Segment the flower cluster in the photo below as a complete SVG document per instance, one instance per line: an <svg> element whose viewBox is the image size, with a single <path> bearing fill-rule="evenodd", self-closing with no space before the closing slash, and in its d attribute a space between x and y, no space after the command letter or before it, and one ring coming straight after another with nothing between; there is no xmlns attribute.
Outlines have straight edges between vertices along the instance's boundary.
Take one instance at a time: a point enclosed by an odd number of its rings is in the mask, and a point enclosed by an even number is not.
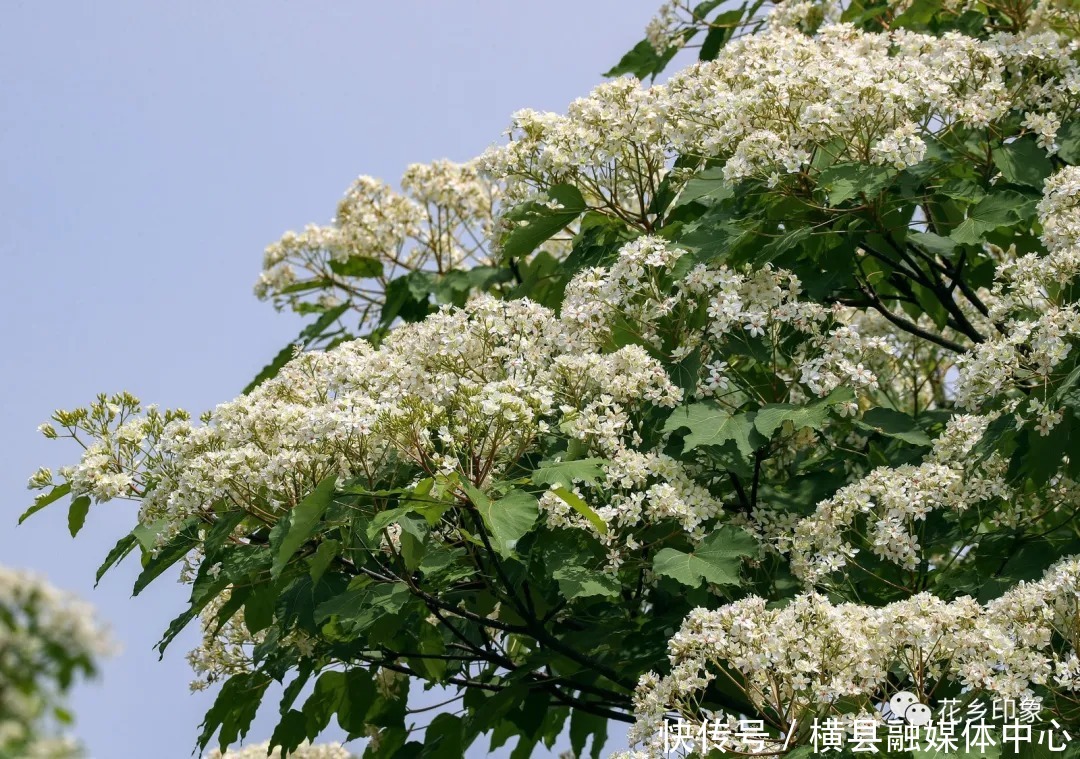
<svg viewBox="0 0 1080 759"><path fill-rule="evenodd" d="M1080 624L1077 590L1080 585L1080 558L1071 557L1050 568L1040 582L1021 583L995 601L983 605L966 596L947 602L926 592L879 608L849 603L835 604L815 593L802 594L779 608L754 595L715 610L695 609L668 643L672 672L664 677L648 673L639 684L636 700L638 720L630 739L645 744L645 756L662 755L658 735L664 718L673 711L695 721L715 716L698 713L698 696L714 681L733 684L782 736L794 721L803 722L824 710L838 715L855 704L864 715L880 717L879 706L898 690L909 690L924 703L930 703L938 683L951 681L969 689L1015 699L1031 695L1033 686L1048 685L1053 693L1071 693L1080 682L1073 677Z"/></svg>
<svg viewBox="0 0 1080 759"><path fill-rule="evenodd" d="M935 441L930 454L923 463L894 467L878 467L864 477L840 489L830 498L818 504L813 514L798 522L792 534L776 536L781 550L790 550L792 571L806 582L816 583L844 567L857 563L855 558L863 545L874 556L912 570L923 560L923 547L919 544L917 526L934 510L964 511L982 504L997 504L1015 494L1004 480L1005 463L995 456L974 467L967 467L965 461L985 430L988 418L958 415L951 418L946 429Z"/></svg>
<svg viewBox="0 0 1080 759"><path fill-rule="evenodd" d="M926 150L922 136L934 124L941 131L956 123L984 125L1002 116L1011 105L1002 79L1003 65L994 53L976 40L958 35L938 38L904 32L868 35L846 25L829 25L812 37L782 26L731 43L716 60L681 71L668 84L667 106L674 144L680 152L712 157L726 156L725 174L732 179L805 171L816 151L832 151L832 159L904 168L920 162Z"/></svg>
<svg viewBox="0 0 1080 759"><path fill-rule="evenodd" d="M983 128L1017 112L1045 149L1053 152L1061 114L1074 112L1080 104L1075 44L1052 31L999 34L983 41L954 32L938 37L901 30L883 34L866 33L835 21L835 7L810 3L784 3L773 11L766 31L741 37L725 46L714 60L687 67L664 84L643 88L630 76L604 84L570 106L565 115L524 110L514 115L508 145L489 150L480 160L485 170L509 183L509 197L520 201L562 183L572 183L585 193L590 206L649 230L654 222L647 210L657 190L675 155L722 161L728 179L763 178L775 186L785 175L808 176L812 162L856 162L902 169L923 161L928 135L947 140L957 126ZM657 45L672 45L681 32L680 3L667 4L649 31Z"/></svg>
<svg viewBox="0 0 1080 759"><path fill-rule="evenodd" d="M239 749L230 750L224 753L216 748L205 755L203 759L281 759L282 755L279 747L271 750L268 741L257 744L251 744ZM294 759L355 759L353 754L338 743L318 744L312 744L304 742L288 754Z"/></svg>
<svg viewBox="0 0 1080 759"><path fill-rule="evenodd" d="M525 110L513 114L509 144L489 149L477 160L487 173L507 182L507 200L516 203L542 196L554 185L571 184L580 190L590 208L615 216L648 230L655 215L648 210L665 176L672 155L666 138L661 89L643 89L635 78L624 77L598 86L588 97L578 99L571 103L565 115Z"/></svg>
<svg viewBox="0 0 1080 759"><path fill-rule="evenodd" d="M587 349L549 310L528 302L480 298L461 310L446 309L421 323L397 328L377 350L363 340L344 344L329 352L303 354L250 394L221 405L198 426L180 412L139 414L138 401L128 396L102 398L88 409L58 413L54 418L73 438L87 437L87 451L79 465L59 470L75 496L87 494L102 502L132 492L142 498L145 523L163 519L174 526L224 500L272 522L327 476L361 480L372 487L415 477L455 474L480 487L509 470L542 437L557 429L599 451L619 450L635 436L626 411L639 403L673 407L682 397L658 362L634 344L609 354ZM30 484L44 487L52 482L38 473Z"/></svg>
<svg viewBox="0 0 1080 759"><path fill-rule="evenodd" d="M674 362L696 354L701 364L696 391L697 397L715 397L736 408L748 399L760 401L751 385L742 379L733 353L755 353L749 349L755 343L788 371L792 396L824 396L842 385L865 391L877 387L878 378L867 366L871 359L894 352L883 336L864 336L852 319L857 312L839 307L831 309L800 297L802 286L795 274L768 266L738 272L724 265L677 266L687 253L658 237L645 236L624 245L612 266L586 269L568 285L562 317L582 327L599 345L609 340L618 325L633 324L638 336L658 352L666 352ZM790 349L792 335L798 336L795 349Z"/></svg>
<svg viewBox="0 0 1080 759"><path fill-rule="evenodd" d="M1047 254L1016 255L1013 251L998 251L1002 259L988 304L990 316L999 327L988 339L959 360L958 404L977 409L995 400L1008 388L1022 386L1034 391L1036 395L1017 413L1020 422L1033 418L1044 435L1060 420L1048 385L1061 364L1073 353L1074 343L1080 335L1080 310L1067 294L1080 269L1080 168L1069 167L1047 179L1044 196L1038 208Z"/></svg>
<svg viewBox="0 0 1080 759"><path fill-rule="evenodd" d="M77 755L77 745L72 739L51 735L50 713L75 674L93 674L96 659L113 653L114 646L108 634L96 619L92 608L71 595L57 590L42 578L28 572L0 567L0 756L21 756L59 759Z"/></svg>
<svg viewBox="0 0 1080 759"><path fill-rule="evenodd" d="M244 623L244 609L239 609L222 624L218 620L220 611L232 596L232 590L226 589L223 593L211 600L200 614L202 639L199 645L188 653L187 660L197 678L190 683L191 691L201 691L230 676L252 671L252 649L266 638L263 631L252 634Z"/></svg>
<svg viewBox="0 0 1080 759"><path fill-rule="evenodd" d="M617 569L625 554L641 547L643 543L635 533L652 525L667 521L676 523L696 541L706 535L705 524L722 514L724 501L713 494L695 477L699 472L660 452L643 452L625 447L614 453L606 466L604 476L592 484L576 483L573 494L585 500L605 524L607 531L601 532L585 517L572 509L565 496L554 490L545 493L540 502L548 523L556 527L575 527L593 532L609 550L608 561L610 569Z"/></svg>
<svg viewBox="0 0 1080 759"><path fill-rule="evenodd" d="M483 178L472 163L458 164L446 160L409 166L400 182L400 193L381 181L365 175L356 180L340 203L332 226L309 225L300 233L290 232L265 250L263 269L255 288L257 296L304 310L305 299L313 292L322 292L316 303L325 309L346 302L368 319L376 318L387 282L410 271L444 272L490 263L487 243L501 194L498 185Z"/></svg>

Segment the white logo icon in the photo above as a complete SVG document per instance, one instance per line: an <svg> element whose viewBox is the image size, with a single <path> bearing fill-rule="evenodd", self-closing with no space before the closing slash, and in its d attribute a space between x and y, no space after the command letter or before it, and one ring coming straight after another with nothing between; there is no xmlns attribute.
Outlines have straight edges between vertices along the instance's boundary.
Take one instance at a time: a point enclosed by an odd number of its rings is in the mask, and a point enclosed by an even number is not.
<svg viewBox="0 0 1080 759"><path fill-rule="evenodd" d="M928 725L932 720L932 712L929 706L920 703L913 693L906 691L898 691L889 701L889 707L892 714L896 717L902 718L910 725L918 727Z"/></svg>

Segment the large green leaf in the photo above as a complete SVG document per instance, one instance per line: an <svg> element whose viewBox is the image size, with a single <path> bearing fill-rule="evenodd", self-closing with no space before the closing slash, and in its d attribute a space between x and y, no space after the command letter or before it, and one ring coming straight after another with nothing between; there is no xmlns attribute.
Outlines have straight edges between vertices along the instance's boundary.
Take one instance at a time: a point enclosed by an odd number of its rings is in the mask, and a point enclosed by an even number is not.
<svg viewBox="0 0 1080 759"><path fill-rule="evenodd" d="M515 226L502 240L502 254L510 258L528 255L543 243L571 223L586 210L586 204L579 190L571 185L553 185L547 192L550 199L561 207L553 208L545 203L529 201L511 210L504 218Z"/></svg>
<svg viewBox="0 0 1080 759"><path fill-rule="evenodd" d="M294 709L288 709L282 715L270 738L270 747L279 747L283 755L289 755L307 740L306 719L301 711Z"/></svg>
<svg viewBox="0 0 1080 759"><path fill-rule="evenodd" d="M786 422L791 422L795 430L808 427L818 430L822 429L832 407L838 404L850 401L855 397L853 391L847 387L842 387L835 390L827 396L802 405L784 404L768 404L760 408L754 418L754 428L767 438L771 438L775 431Z"/></svg>
<svg viewBox="0 0 1080 759"><path fill-rule="evenodd" d="M663 52L657 52L650 41L642 40L623 56L617 64L604 74L605 77L615 77L631 74L640 79L654 77L662 71L668 63L680 49L680 45L673 45ZM692 31L683 37L688 40L692 35Z"/></svg>
<svg viewBox="0 0 1080 759"><path fill-rule="evenodd" d="M911 416L889 408L880 407L871 409L864 413L860 425L865 429L871 429L889 437L895 438L910 444L920 446L930 446L932 442L926 433L919 427Z"/></svg>
<svg viewBox="0 0 1080 759"><path fill-rule="evenodd" d="M332 670L322 672L316 683L314 689L302 708L305 719L305 730L308 740L314 740L329 724L331 719L337 712L340 707L345 696L346 688L346 676L344 672Z"/></svg>
<svg viewBox="0 0 1080 759"><path fill-rule="evenodd" d="M605 459L596 458L581 459L542 464L531 474L531 479L534 484L540 486L552 484L568 488L572 487L575 482L583 482L590 485L595 484L604 472Z"/></svg>
<svg viewBox="0 0 1080 759"><path fill-rule="evenodd" d="M309 573L304 572L285 585L276 598L274 609L275 628L287 633L296 627L313 634L318 631L317 610L321 604L344 593L349 583L346 577L341 573L327 573L318 581L313 581Z"/></svg>
<svg viewBox="0 0 1080 759"><path fill-rule="evenodd" d="M764 442L755 430L753 414L733 415L712 401L702 401L693 403L675 410L664 424L664 431L671 432L684 428L688 430L683 442L686 451L705 446L718 446L734 440L743 456L750 456L756 448Z"/></svg>
<svg viewBox="0 0 1080 759"><path fill-rule="evenodd" d="M17 524L21 524L30 516L63 497L69 494L71 489L70 483L64 483L53 488L48 493L37 496L33 504L21 514Z"/></svg>
<svg viewBox="0 0 1080 759"><path fill-rule="evenodd" d="M269 627L273 621L275 606L278 596L276 587L272 585L260 585L252 590L245 600L244 611L244 620L247 630L253 635ZM313 581L318 582L317 578Z"/></svg>
<svg viewBox="0 0 1080 759"><path fill-rule="evenodd" d="M579 598L596 596L607 597L618 597L621 587L617 579L601 571L580 565L567 564L555 570L552 575L557 582L562 596L568 600Z"/></svg>
<svg viewBox="0 0 1080 759"><path fill-rule="evenodd" d="M222 751L247 734L265 692L271 682L271 678L258 672L235 674L226 680L213 705L206 715L202 724L202 731L198 740L199 748L204 750L217 732Z"/></svg>
<svg viewBox="0 0 1080 759"><path fill-rule="evenodd" d="M335 620L342 632L349 636L356 637L377 621L389 615L393 615L400 611L410 599L410 592L403 583L364 585L346 591L319 604L313 613L316 624L331 619Z"/></svg>
<svg viewBox="0 0 1080 759"><path fill-rule="evenodd" d="M331 502L333 497L336 483L336 475L330 475L323 479L312 492L293 508L283 520L285 524L280 540L275 549L271 573L274 578L278 577L284 567L301 546L312 536Z"/></svg>
<svg viewBox="0 0 1080 759"><path fill-rule="evenodd" d="M887 167L860 163L845 163L834 165L822 171L818 178L819 184L827 191L829 204L835 206L862 195L873 198L886 186L895 172Z"/></svg>
<svg viewBox="0 0 1080 759"><path fill-rule="evenodd" d="M1066 120L1057 132L1057 141L1059 146L1058 157L1067 163L1073 165L1080 165L1080 120Z"/></svg>
<svg viewBox="0 0 1080 759"><path fill-rule="evenodd" d="M724 179L722 167L714 167L702 171L686 182L679 195L674 205L675 208L694 202L710 205L732 197L734 193L734 188L730 181Z"/></svg>
<svg viewBox="0 0 1080 759"><path fill-rule="evenodd" d="M594 527L601 534L605 534L609 531L606 523L593 509L586 504L582 498L569 489L564 487L559 487L551 491L571 507L575 511L585 517Z"/></svg>
<svg viewBox="0 0 1080 759"><path fill-rule="evenodd" d="M686 585L697 587L703 580L716 585L738 585L742 582L740 572L743 557L755 556L758 551L757 541L741 527L725 526L705 537L699 546L689 553L669 548L661 549L654 558L653 569L657 575L670 577Z"/></svg>
<svg viewBox="0 0 1080 759"><path fill-rule="evenodd" d="M134 585L133 595L137 595L166 570L178 562L200 543L198 524L198 519L192 518L185 523L175 536L156 552L150 555Z"/></svg>
<svg viewBox="0 0 1080 759"><path fill-rule="evenodd" d="M359 278L371 278L380 276L383 272L383 263L377 259L365 256L351 256L345 260L330 259L329 264L330 269L337 275Z"/></svg>
<svg viewBox="0 0 1080 759"><path fill-rule="evenodd" d="M585 745L590 736L592 737L591 752L591 759L600 759L604 744L606 740L608 721L602 717L575 709L571 715L570 721L569 736L574 756L585 759Z"/></svg>
<svg viewBox="0 0 1080 759"><path fill-rule="evenodd" d="M947 257L955 251L957 244L955 240L932 233L928 232L909 232L907 235L907 241L914 243L931 254L943 257Z"/></svg>
<svg viewBox="0 0 1080 759"><path fill-rule="evenodd" d="M333 539L329 539L320 543L311 558L309 564L309 573L314 582L318 582L330 565L340 552L341 546L340 541Z"/></svg>
<svg viewBox="0 0 1080 759"><path fill-rule="evenodd" d="M71 536L75 537L85 524L85 520L91 504L91 500L89 496L83 495L73 499L70 505L68 515L68 525Z"/></svg>
<svg viewBox="0 0 1080 759"><path fill-rule="evenodd" d="M518 541L534 526L539 515L539 510L536 497L524 491L512 490L500 499L494 501L469 483L465 483L465 489L481 517L490 537L492 548L503 557L513 555Z"/></svg>
<svg viewBox="0 0 1080 759"><path fill-rule="evenodd" d="M1045 150L1038 147L1034 138L1027 136L993 149L992 156L994 163L1008 182L1032 187L1041 191L1045 179L1053 172L1053 166Z"/></svg>
<svg viewBox="0 0 1080 759"><path fill-rule="evenodd" d="M1005 190L985 197L969 210L967 218L952 231L949 237L958 242L968 244L976 244L981 242L983 235L1000 227L1014 224L1028 217L1034 205L1034 200L1015 191Z"/></svg>

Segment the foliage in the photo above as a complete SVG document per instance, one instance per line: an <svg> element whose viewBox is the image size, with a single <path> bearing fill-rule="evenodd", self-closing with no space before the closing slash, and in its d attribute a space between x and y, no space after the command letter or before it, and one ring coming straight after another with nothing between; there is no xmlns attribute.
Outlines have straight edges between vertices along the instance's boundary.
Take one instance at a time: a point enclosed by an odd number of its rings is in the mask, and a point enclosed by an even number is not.
<svg viewBox="0 0 1080 759"><path fill-rule="evenodd" d="M1044 699L1044 718L1078 731L1077 467L1069 435L1080 422L1080 318L1075 281L1080 265L1079 15L1057 3L788 2L776 6L668 3L613 73L655 78L681 47L697 44L701 62L647 88L630 76L605 82L562 114L517 112L507 142L469 163L409 167L399 190L364 176L346 194L333 225L288 235L268 249L258 294L314 317L295 358L287 348L242 395L193 423L185 412L146 407L124 393L55 416L45 435L76 438L87 448L78 465L33 478L46 493L30 511L70 495L73 534L97 503L125 497L141 503L138 524L107 558L103 571L137 548L145 566L136 593L177 563L191 586L191 600L161 641L201 617L205 644L191 656L201 686L224 681L199 743L242 739L271 682L287 684L271 745L288 754L335 722L351 737L370 736L367 757L458 756L482 734L524 756L568 729L574 752L598 755L610 719L636 723L630 735L644 756L659 755L664 718L755 715L777 751L803 750L813 716L878 715L878 706L905 688L929 704L964 693ZM414 734L409 682L452 690L457 705Z"/></svg>

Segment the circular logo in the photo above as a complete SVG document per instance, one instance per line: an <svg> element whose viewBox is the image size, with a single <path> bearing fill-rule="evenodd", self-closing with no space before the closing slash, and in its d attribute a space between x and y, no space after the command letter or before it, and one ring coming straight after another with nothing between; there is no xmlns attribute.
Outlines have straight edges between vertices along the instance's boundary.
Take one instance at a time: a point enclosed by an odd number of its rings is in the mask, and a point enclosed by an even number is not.
<svg viewBox="0 0 1080 759"><path fill-rule="evenodd" d="M914 726L919 727L927 725L932 721L932 713L929 706L916 702L908 707L903 715L908 724Z"/></svg>
<svg viewBox="0 0 1080 759"><path fill-rule="evenodd" d="M892 714L898 718L904 718L906 712L909 707L918 703L918 699L913 693L906 691L899 691L893 695L889 702L889 707Z"/></svg>

